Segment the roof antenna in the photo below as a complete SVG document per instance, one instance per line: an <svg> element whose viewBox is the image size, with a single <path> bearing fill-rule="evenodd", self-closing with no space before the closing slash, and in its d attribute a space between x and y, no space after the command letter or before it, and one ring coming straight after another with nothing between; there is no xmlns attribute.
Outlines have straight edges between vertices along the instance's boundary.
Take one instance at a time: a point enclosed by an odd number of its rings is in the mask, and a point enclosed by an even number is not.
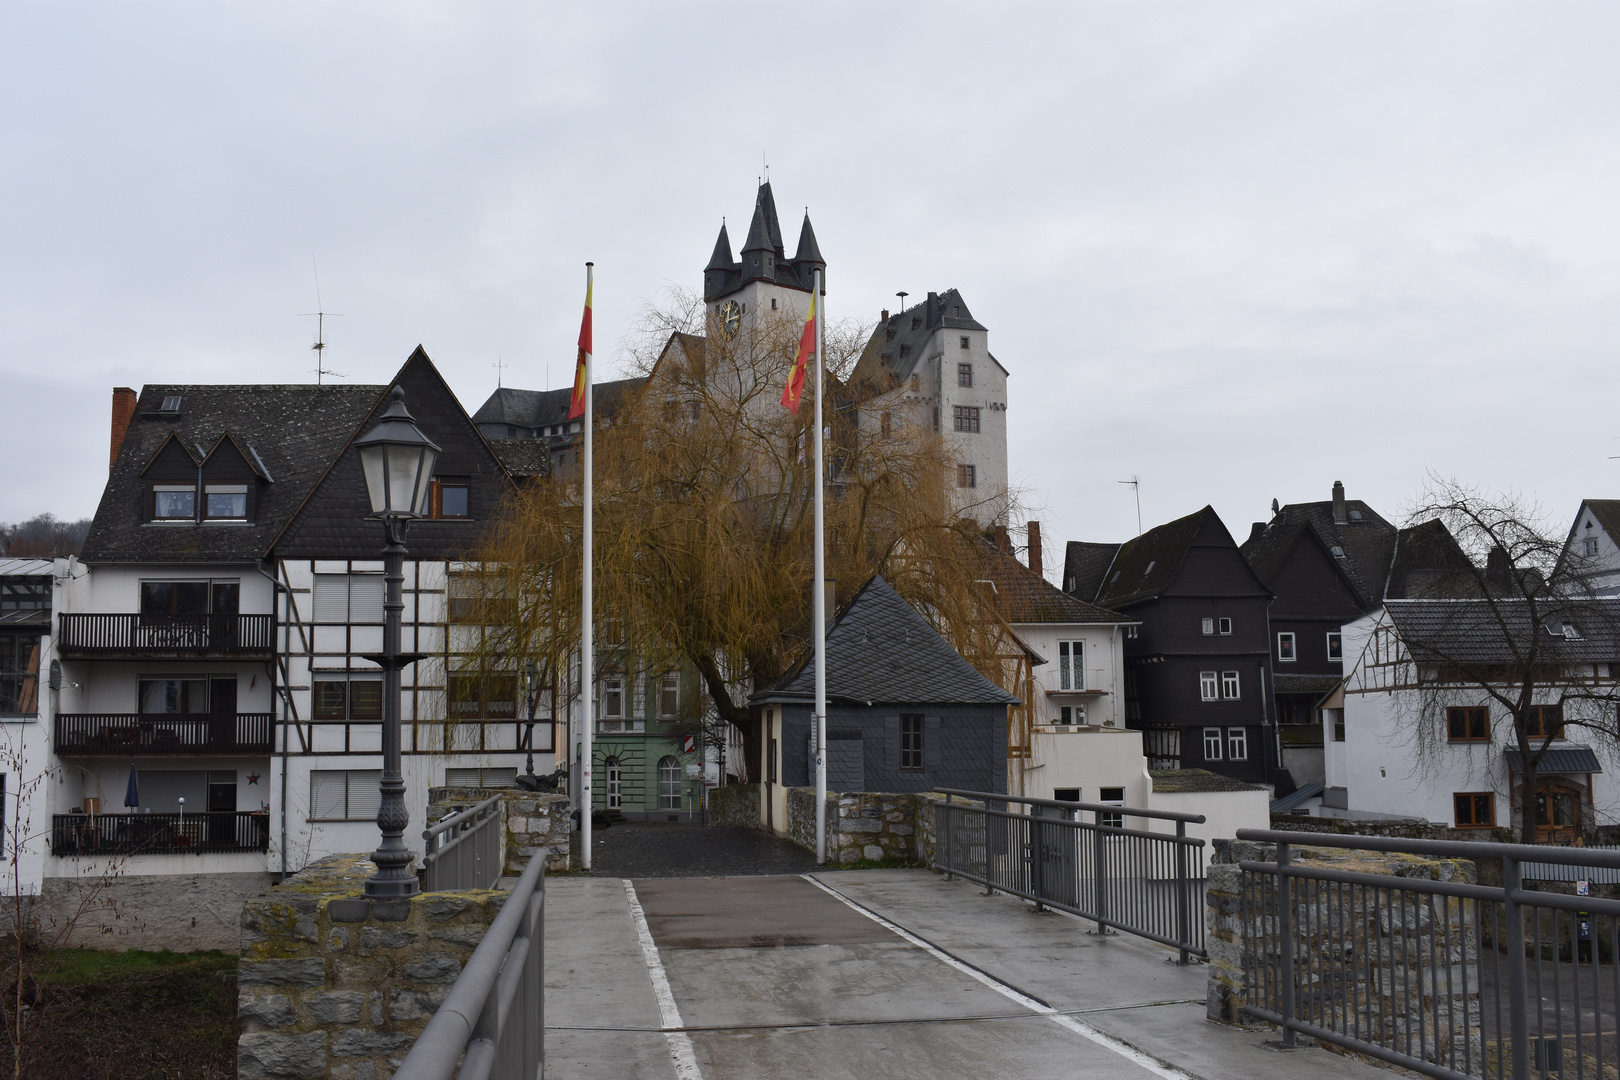
<svg viewBox="0 0 1620 1080"><path fill-rule="evenodd" d="M503 369L508 366L504 364L502 355L498 353L498 361L492 365L497 371L497 384L499 390L503 385L502 381Z"/></svg>
<svg viewBox="0 0 1620 1080"><path fill-rule="evenodd" d="M343 317L342 313L324 313L320 290L317 263L312 252L312 263L317 291L317 313L300 313L300 317L315 316L318 320L317 342L310 347L317 355L317 368L313 369L317 376L317 385L321 385L325 374L339 378L347 377L342 373L324 368L324 351L327 346L324 340L324 318L326 314L331 314L335 317Z"/></svg>
<svg viewBox="0 0 1620 1080"><path fill-rule="evenodd" d="M1117 483L1132 486L1135 495L1138 530L1138 536L1142 535L1142 529L1141 520L1139 480L1138 476L1134 475L1128 480L1122 480Z"/></svg>

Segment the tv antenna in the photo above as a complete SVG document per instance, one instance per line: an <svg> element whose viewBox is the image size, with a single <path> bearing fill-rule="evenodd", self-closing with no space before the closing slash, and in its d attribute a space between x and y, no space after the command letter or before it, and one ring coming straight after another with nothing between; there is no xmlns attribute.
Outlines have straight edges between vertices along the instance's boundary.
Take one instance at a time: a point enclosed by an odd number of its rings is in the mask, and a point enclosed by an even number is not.
<svg viewBox="0 0 1620 1080"><path fill-rule="evenodd" d="M497 383L498 389L502 388L502 377L504 368L510 365L505 365L500 353L498 355L498 360L491 366L497 370Z"/></svg>
<svg viewBox="0 0 1620 1080"><path fill-rule="evenodd" d="M317 376L317 385L321 385L325 375L341 378L347 377L342 373L324 368L324 351L327 346L324 340L324 319L327 314L331 314L335 317L343 317L342 313L325 313L321 295L318 274L318 266L312 253L312 263L317 291L317 313L300 313L300 317L318 317L317 341L310 348L317 353L317 368L313 369Z"/></svg>
<svg viewBox="0 0 1620 1080"><path fill-rule="evenodd" d="M1122 480L1117 483L1132 486L1135 497L1137 522L1138 526L1138 536L1142 535L1140 500L1140 485L1138 476L1134 475L1128 480Z"/></svg>

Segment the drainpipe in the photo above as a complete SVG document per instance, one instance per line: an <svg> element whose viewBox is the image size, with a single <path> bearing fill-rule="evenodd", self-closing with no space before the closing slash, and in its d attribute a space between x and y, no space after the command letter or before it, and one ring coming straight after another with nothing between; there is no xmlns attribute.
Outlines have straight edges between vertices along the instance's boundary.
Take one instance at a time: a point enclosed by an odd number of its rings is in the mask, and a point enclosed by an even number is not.
<svg viewBox="0 0 1620 1080"><path fill-rule="evenodd" d="M272 574L266 571L261 561L257 569L272 584L272 621L271 628L272 658L269 665L269 674L273 695L280 703L281 764L280 789L280 880L285 881L287 877L288 827L288 757L287 704L285 693L276 694L276 658L279 624L276 600L278 593L285 593L290 603L290 591Z"/></svg>

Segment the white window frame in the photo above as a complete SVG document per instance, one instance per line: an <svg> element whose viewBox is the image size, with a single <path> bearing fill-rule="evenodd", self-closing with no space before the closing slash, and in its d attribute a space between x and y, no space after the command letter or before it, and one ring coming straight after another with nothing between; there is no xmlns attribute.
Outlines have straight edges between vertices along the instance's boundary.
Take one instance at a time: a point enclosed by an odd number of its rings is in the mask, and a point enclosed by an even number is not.
<svg viewBox="0 0 1620 1080"><path fill-rule="evenodd" d="M1218 633L1223 636L1230 636L1233 632L1233 620L1228 617L1223 617L1218 620Z"/></svg>
<svg viewBox="0 0 1620 1080"><path fill-rule="evenodd" d="M1228 727L1226 733L1226 751L1227 759L1233 761L1248 761L1246 728L1240 727Z"/></svg>
<svg viewBox="0 0 1620 1080"><path fill-rule="evenodd" d="M1221 696L1223 700L1241 700L1240 673L1236 671L1222 671L1220 679Z"/></svg>
<svg viewBox="0 0 1620 1080"><path fill-rule="evenodd" d="M600 718L604 720L621 720L626 718L625 681L623 676L603 676L601 684ZM610 703L616 695L618 704L616 710Z"/></svg>
<svg viewBox="0 0 1620 1080"><path fill-rule="evenodd" d="M1280 663L1292 663L1297 661L1297 641L1295 632L1280 632L1277 634L1278 644L1277 658Z"/></svg>
<svg viewBox="0 0 1620 1080"><path fill-rule="evenodd" d="M1125 628L1125 637L1128 639L1138 639L1140 627L1136 625L1130 625Z"/></svg>
<svg viewBox="0 0 1620 1080"><path fill-rule="evenodd" d="M1204 636L1212 636L1215 632L1215 620L1211 617L1201 619L1201 631Z"/></svg>
<svg viewBox="0 0 1620 1080"><path fill-rule="evenodd" d="M1114 806L1124 807L1125 803L1123 787L1108 787L1099 789L1099 803ZM1104 812L1099 816L1099 824L1105 827L1116 828L1124 828L1124 815Z"/></svg>
<svg viewBox="0 0 1620 1080"><path fill-rule="evenodd" d="M622 808L622 763L617 756L609 756L605 761L606 783L606 807L610 810L618 810Z"/></svg>
<svg viewBox="0 0 1620 1080"><path fill-rule="evenodd" d="M1583 539L1583 556L1588 557L1594 557L1598 555L1599 551L1598 539L1595 537L1588 537Z"/></svg>
<svg viewBox="0 0 1620 1080"><path fill-rule="evenodd" d="M1326 654L1329 661L1343 661L1343 637L1342 632L1327 632L1326 637Z"/></svg>
<svg viewBox="0 0 1620 1080"><path fill-rule="evenodd" d="M659 788L659 810L665 811L682 809L683 793L683 784L679 760L674 755L664 755L657 764L657 772ZM673 769L673 781L666 778L666 773Z"/></svg>
<svg viewBox="0 0 1620 1080"><path fill-rule="evenodd" d="M1084 640L1069 639L1058 641L1060 682L1060 689L1064 691L1081 691L1085 690L1084 665Z"/></svg>
<svg viewBox="0 0 1620 1080"><path fill-rule="evenodd" d="M1200 684L1201 700L1208 702L1219 700L1219 677L1216 671L1200 671Z"/></svg>
<svg viewBox="0 0 1620 1080"><path fill-rule="evenodd" d="M680 712L680 693L679 674L675 672L666 672L659 677L657 688L659 696L658 705L660 718L678 717ZM674 704L673 708L666 709L666 694L673 694Z"/></svg>
<svg viewBox="0 0 1620 1080"><path fill-rule="evenodd" d="M1216 727L1207 727L1203 729L1204 761L1218 761L1223 759L1224 739L1224 732L1222 728Z"/></svg>

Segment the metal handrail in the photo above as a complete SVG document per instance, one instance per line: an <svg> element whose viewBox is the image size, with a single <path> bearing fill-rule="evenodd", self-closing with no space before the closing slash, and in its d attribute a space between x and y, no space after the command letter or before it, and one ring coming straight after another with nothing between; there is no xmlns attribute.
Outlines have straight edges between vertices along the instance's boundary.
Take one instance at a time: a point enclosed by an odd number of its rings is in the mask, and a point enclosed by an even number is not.
<svg viewBox="0 0 1620 1080"><path fill-rule="evenodd" d="M935 793L951 796L1049 807L1068 810L1078 810L1116 814L1133 817L1194 823L1205 823L1206 815L1183 812L1123 806L1119 804L1049 800L1003 794L941 788L937 788Z"/></svg>
<svg viewBox="0 0 1620 1080"><path fill-rule="evenodd" d="M434 891L491 888L498 882L501 869L500 796L494 796L472 807L448 817L424 830L424 889Z"/></svg>
<svg viewBox="0 0 1620 1080"><path fill-rule="evenodd" d="M1620 849L1517 844L1505 843L1346 835L1334 833L1298 832L1257 829L1238 829L1235 834L1237 839L1268 843L1286 843L1296 847L1333 847L1473 859L1481 858L1492 859L1509 858L1521 862L1545 862L1550 852L1556 852L1559 863L1620 869Z"/></svg>
<svg viewBox="0 0 1620 1080"><path fill-rule="evenodd" d="M427 1024L394 1077L398 1080L485 1080L491 1076L535 1078L544 1076L544 857L535 856L435 1014Z"/></svg>

